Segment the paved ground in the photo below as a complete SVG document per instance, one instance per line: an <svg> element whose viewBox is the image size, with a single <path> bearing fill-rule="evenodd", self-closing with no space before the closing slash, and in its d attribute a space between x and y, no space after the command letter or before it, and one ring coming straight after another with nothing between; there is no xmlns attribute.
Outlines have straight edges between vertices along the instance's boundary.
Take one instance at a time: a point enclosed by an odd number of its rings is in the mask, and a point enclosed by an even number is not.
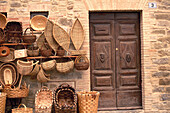
<svg viewBox="0 0 170 113"><path fill-rule="evenodd" d="M115 110L113 111L99 111L96 113L144 113L143 110Z"/></svg>

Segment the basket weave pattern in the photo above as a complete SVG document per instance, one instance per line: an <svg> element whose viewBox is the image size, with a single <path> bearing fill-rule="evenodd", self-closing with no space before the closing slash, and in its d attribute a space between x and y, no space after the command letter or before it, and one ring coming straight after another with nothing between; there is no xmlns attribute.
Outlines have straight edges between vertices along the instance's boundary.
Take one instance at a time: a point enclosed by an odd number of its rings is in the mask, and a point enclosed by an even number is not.
<svg viewBox="0 0 170 113"><path fill-rule="evenodd" d="M98 103L100 93L95 91L90 91L92 92L77 92L78 96L78 103L79 109L79 113L97 113Z"/></svg>
<svg viewBox="0 0 170 113"><path fill-rule="evenodd" d="M12 113L33 113L33 109L32 108L28 108L23 104L21 104L17 107L19 108L13 109L12 108ZM25 106L23 107L25 108L20 108L21 105Z"/></svg>
<svg viewBox="0 0 170 113"><path fill-rule="evenodd" d="M0 113L5 113L5 109L6 99L6 93L1 93L0 96Z"/></svg>

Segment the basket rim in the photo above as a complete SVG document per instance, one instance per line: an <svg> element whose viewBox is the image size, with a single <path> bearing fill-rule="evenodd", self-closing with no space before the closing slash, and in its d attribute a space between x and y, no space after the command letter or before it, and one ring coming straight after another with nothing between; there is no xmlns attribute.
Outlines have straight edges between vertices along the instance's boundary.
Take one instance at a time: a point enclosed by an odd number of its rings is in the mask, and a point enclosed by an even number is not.
<svg viewBox="0 0 170 113"><path fill-rule="evenodd" d="M3 17L6 22L5 22L4 26L1 27L0 25L0 28L4 29L7 23L7 19L5 15L1 13L0 14L0 18Z"/></svg>

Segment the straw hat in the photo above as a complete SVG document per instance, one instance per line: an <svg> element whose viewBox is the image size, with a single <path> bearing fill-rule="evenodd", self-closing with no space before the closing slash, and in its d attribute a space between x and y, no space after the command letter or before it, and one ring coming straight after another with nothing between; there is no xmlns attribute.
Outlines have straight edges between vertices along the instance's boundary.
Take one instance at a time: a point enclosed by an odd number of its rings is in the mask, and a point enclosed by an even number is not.
<svg viewBox="0 0 170 113"><path fill-rule="evenodd" d="M4 29L6 25L7 21L6 16L5 15L0 13L0 28Z"/></svg>
<svg viewBox="0 0 170 113"><path fill-rule="evenodd" d="M46 26L46 24L48 20L45 16L41 15L36 15L38 16L34 16L31 20L30 23L32 28L35 30L44 30Z"/></svg>

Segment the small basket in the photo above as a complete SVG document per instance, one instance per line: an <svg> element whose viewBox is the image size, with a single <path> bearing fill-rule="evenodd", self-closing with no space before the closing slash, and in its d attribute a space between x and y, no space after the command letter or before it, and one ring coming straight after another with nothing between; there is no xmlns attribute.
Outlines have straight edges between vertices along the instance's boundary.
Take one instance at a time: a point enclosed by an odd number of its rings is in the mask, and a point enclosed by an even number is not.
<svg viewBox="0 0 170 113"><path fill-rule="evenodd" d="M37 47L31 47L27 49L27 52L28 56L33 56L34 57L39 55L39 48Z"/></svg>
<svg viewBox="0 0 170 113"><path fill-rule="evenodd" d="M53 95L54 101L55 113L77 113L77 96L75 92L75 89L71 87L71 86L66 83L61 84L58 88L57 87L54 91L54 97Z"/></svg>
<svg viewBox="0 0 170 113"><path fill-rule="evenodd" d="M70 61L66 62L56 63L56 68L58 72L63 73L67 73L71 71L72 69L73 71L74 65L74 61Z"/></svg>
<svg viewBox="0 0 170 113"><path fill-rule="evenodd" d="M60 46L59 48L58 46L57 55L60 56L64 56L65 54L65 50Z"/></svg>
<svg viewBox="0 0 170 113"><path fill-rule="evenodd" d="M22 75L27 75L32 71L34 63L32 62L34 61L24 61L18 60L17 63L17 68L18 72Z"/></svg>
<svg viewBox="0 0 170 113"><path fill-rule="evenodd" d="M18 88L13 87L15 88L11 88L11 86L6 86L4 87L3 92L7 93L7 97L10 98L23 98L28 96L29 90L30 85L28 85L28 89L26 86L27 85L23 86L20 88L22 89Z"/></svg>
<svg viewBox="0 0 170 113"><path fill-rule="evenodd" d="M23 40L25 43L34 43L36 39L36 35L33 35L33 30L31 30L31 28L27 28L24 33ZM28 29L30 29L30 30L32 34L30 35L26 34L26 33Z"/></svg>
<svg viewBox="0 0 170 113"><path fill-rule="evenodd" d="M100 93L96 91L91 91L89 92L77 92L78 96L78 103L79 109L79 113L97 113L98 106L98 102Z"/></svg>
<svg viewBox="0 0 170 113"><path fill-rule="evenodd" d="M6 101L6 93L0 93L0 113L5 113L5 109Z"/></svg>
<svg viewBox="0 0 170 113"><path fill-rule="evenodd" d="M80 55L82 56L78 56L75 60L75 64L74 65L77 70L87 70L89 67L89 62L88 58L84 55Z"/></svg>
<svg viewBox="0 0 170 113"><path fill-rule="evenodd" d="M12 109L12 113L33 113L33 108L28 108L23 104L21 104L17 107L19 108ZM21 105L25 107L24 108L20 108Z"/></svg>
<svg viewBox="0 0 170 113"><path fill-rule="evenodd" d="M37 92L35 96L35 112L38 113L51 113L53 102L53 92L50 90L45 86L44 86L40 89L42 90L37 91Z"/></svg>
<svg viewBox="0 0 170 113"><path fill-rule="evenodd" d="M46 43L44 43L44 47L46 48L43 48L43 45L40 49L40 52L42 56L47 57L48 57L52 55L52 51L51 47L48 47L50 46Z"/></svg>
<svg viewBox="0 0 170 113"><path fill-rule="evenodd" d="M51 75L46 74L43 70L41 66L40 65L40 70L37 75L37 80L42 83L44 83L50 80L49 78L46 78L50 76Z"/></svg>
<svg viewBox="0 0 170 113"><path fill-rule="evenodd" d="M32 79L35 79L37 74L38 74L38 73L40 69L40 65L38 64L36 64L32 71L27 75L31 76Z"/></svg>
<svg viewBox="0 0 170 113"><path fill-rule="evenodd" d="M56 60L52 60L48 61L41 63L42 68L46 71L50 71L54 69L55 69L56 64Z"/></svg>

